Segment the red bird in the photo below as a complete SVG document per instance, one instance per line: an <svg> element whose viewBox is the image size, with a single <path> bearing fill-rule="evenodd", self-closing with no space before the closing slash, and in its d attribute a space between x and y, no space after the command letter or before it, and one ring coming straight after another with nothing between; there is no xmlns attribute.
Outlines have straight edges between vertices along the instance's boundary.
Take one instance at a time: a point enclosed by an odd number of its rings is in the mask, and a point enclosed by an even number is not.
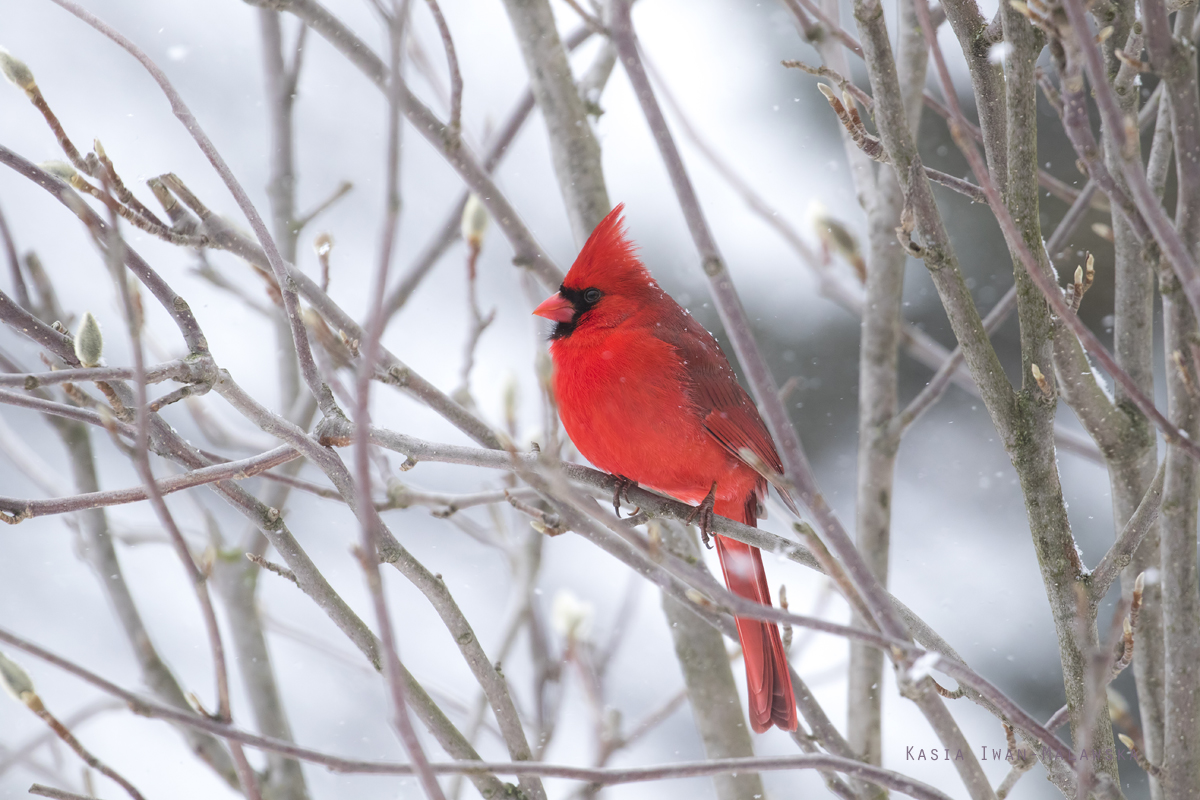
<svg viewBox="0 0 1200 800"><path fill-rule="evenodd" d="M700 507L701 527L707 544L707 517L715 513L754 527L768 487L767 481L738 455L744 447L778 472L783 468L765 425L712 335L657 286L624 233L620 204L594 229L557 293L545 300L533 313L555 322L550 350L555 367L554 387L563 426L580 453L597 467L618 477L625 485L636 483ZM750 722L757 733L776 725L791 732L798 723L788 664L776 624L736 618L749 687ZM771 596L759 548L717 535L716 546L727 586L734 594L770 606Z"/></svg>

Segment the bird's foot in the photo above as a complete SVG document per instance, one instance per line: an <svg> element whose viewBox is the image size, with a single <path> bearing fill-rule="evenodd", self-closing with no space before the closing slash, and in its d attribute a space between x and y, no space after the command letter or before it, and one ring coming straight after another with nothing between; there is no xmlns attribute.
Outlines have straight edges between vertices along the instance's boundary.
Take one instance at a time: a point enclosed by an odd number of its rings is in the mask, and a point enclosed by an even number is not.
<svg viewBox="0 0 1200 800"><path fill-rule="evenodd" d="M710 540L710 534L714 512L716 483L714 482L709 492L702 502L694 508L685 520L685 524L689 524L696 520L699 526L701 539L706 549L713 549Z"/></svg>
<svg viewBox="0 0 1200 800"><path fill-rule="evenodd" d="M628 491L633 488L638 488L638 482L621 475L613 475L617 482L613 495L613 505L616 516L621 518L620 506L622 499L629 501Z"/></svg>

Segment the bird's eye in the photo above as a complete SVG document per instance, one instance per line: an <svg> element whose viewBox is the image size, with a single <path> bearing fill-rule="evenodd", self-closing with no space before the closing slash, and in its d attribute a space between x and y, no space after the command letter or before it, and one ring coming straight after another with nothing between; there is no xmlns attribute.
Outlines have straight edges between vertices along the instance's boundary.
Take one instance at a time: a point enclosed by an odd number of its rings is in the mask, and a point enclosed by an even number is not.
<svg viewBox="0 0 1200 800"><path fill-rule="evenodd" d="M601 291L595 288L590 288L585 291L583 297L584 301L589 304L596 303L601 297Z"/></svg>

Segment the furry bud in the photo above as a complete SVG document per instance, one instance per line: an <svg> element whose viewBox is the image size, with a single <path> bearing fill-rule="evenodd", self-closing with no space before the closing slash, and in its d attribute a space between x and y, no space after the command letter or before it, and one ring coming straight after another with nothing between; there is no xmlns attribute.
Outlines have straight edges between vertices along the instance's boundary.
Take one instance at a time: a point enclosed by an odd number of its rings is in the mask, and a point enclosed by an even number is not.
<svg viewBox="0 0 1200 800"><path fill-rule="evenodd" d="M461 231L462 237L472 248L480 248L489 224L490 218L486 208L478 195L471 193L468 197L463 211Z"/></svg>
<svg viewBox="0 0 1200 800"><path fill-rule="evenodd" d="M69 183L78 177L78 173L74 167L65 161L55 159L41 162L37 166L41 169Z"/></svg>
<svg viewBox="0 0 1200 800"><path fill-rule="evenodd" d="M28 703L27 698L36 697L36 692L32 681L23 668L0 653L0 683L3 683L4 687L14 698L23 703Z"/></svg>
<svg viewBox="0 0 1200 800"><path fill-rule="evenodd" d="M0 46L0 70L11 83L27 92L27 93L37 88L33 73L25 63L13 56L4 48Z"/></svg>
<svg viewBox="0 0 1200 800"><path fill-rule="evenodd" d="M85 368L98 366L101 360L103 351L103 337L99 324L91 312L85 312L76 332L74 342L75 354Z"/></svg>

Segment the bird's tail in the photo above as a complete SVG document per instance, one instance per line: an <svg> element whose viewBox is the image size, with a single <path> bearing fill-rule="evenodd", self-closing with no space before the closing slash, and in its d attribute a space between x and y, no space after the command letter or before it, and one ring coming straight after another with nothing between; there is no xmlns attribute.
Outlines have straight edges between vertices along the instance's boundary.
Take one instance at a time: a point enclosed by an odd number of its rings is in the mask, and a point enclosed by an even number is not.
<svg viewBox="0 0 1200 800"><path fill-rule="evenodd" d="M798 720L788 663L778 628L775 624L757 620L735 617L747 673L749 716L754 732L764 732L774 725L788 731L797 730ZM718 535L716 539L716 547L727 586L734 594L768 606L773 605L759 548ZM755 503L751 503L742 508L723 510L719 502L714 512L756 527Z"/></svg>

